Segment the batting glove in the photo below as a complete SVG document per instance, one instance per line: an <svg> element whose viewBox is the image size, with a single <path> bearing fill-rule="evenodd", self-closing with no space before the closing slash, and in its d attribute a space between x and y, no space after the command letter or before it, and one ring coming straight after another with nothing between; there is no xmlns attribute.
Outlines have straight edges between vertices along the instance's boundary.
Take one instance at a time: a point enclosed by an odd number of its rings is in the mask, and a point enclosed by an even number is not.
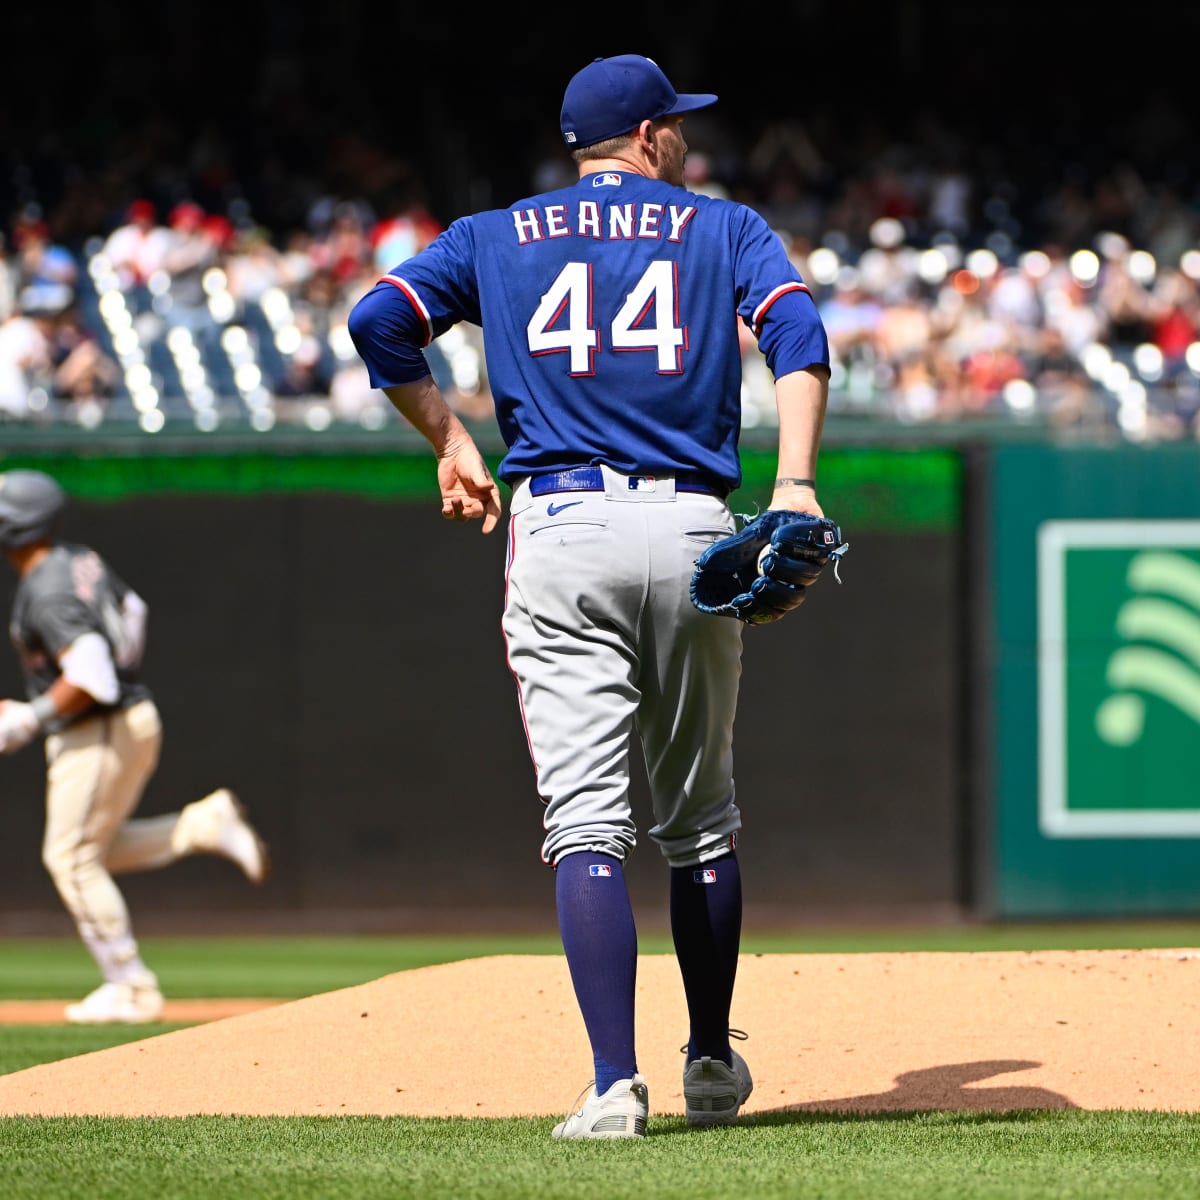
<svg viewBox="0 0 1200 1200"><path fill-rule="evenodd" d="M41 724L32 704L14 700L0 701L0 754L11 754L29 744L40 730Z"/></svg>

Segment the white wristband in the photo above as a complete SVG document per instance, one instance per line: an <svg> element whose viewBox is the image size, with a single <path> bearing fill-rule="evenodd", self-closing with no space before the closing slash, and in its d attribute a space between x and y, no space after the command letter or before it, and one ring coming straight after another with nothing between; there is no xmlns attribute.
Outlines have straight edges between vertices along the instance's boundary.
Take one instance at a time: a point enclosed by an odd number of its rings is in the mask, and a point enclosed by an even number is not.
<svg viewBox="0 0 1200 1200"><path fill-rule="evenodd" d="M30 706L34 715L38 721L39 729L44 729L46 725L58 718L58 711L55 703L49 693L43 693L30 702Z"/></svg>

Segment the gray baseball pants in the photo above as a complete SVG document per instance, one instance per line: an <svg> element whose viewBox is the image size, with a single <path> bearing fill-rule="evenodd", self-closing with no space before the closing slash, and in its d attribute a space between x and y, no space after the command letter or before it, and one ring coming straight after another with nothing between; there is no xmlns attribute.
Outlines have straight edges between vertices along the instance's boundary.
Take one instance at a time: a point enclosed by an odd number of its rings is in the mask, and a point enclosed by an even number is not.
<svg viewBox="0 0 1200 1200"><path fill-rule="evenodd" d="M533 497L527 479L514 488L510 509L507 584L503 628L544 813L543 860L552 865L567 854L590 850L625 860L638 838L630 796L630 756L636 734L644 751L653 821L647 834L672 866L689 866L721 856L733 847L741 822L733 781L732 734L741 672L742 626L734 620L699 613L690 602L689 583L696 558L714 541L734 531L735 521L725 501L712 494L676 491L672 478L629 477L604 467L604 491L565 491Z"/></svg>

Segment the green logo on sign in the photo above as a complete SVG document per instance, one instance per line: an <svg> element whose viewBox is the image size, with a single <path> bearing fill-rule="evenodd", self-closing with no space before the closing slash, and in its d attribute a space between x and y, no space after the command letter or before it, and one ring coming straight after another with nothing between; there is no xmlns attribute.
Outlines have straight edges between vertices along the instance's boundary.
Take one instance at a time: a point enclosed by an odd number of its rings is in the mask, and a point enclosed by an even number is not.
<svg viewBox="0 0 1200 1200"><path fill-rule="evenodd" d="M1200 837L1200 521L1052 521L1039 527L1038 585L1039 767L1039 825L1050 837Z"/></svg>

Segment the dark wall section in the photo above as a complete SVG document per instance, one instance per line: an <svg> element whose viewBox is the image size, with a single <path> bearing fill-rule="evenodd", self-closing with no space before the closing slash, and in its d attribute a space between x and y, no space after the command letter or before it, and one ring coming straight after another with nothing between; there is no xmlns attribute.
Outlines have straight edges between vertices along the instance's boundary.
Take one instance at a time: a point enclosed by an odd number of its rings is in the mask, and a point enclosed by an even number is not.
<svg viewBox="0 0 1200 1200"><path fill-rule="evenodd" d="M255 890L225 861L194 859L121 881L139 926L210 919L216 926L249 915L282 922L403 913L405 922L434 926L524 912L539 927L552 923L552 878L539 859L541 812L500 631L505 534L445 523L432 505L311 494L293 497L170 497L73 504L65 533L105 553L152 605L147 674L165 719L164 756L140 812L168 812L224 783L241 793L275 851L276 875ZM814 914L954 905L958 899L956 544L949 535L856 536L837 583L828 572L799 614L775 626L748 630L736 750L738 789L746 823L741 848L748 912L799 923ZM4 777L0 877L0 928L19 929L62 911L40 864L42 760L31 747L0 763ZM656 850L644 839L628 867L636 903L664 907L667 875ZM0 692L21 694L12 653L0 661ZM637 777L634 797L645 815L644 778ZM1 596L7 612L15 579L9 573Z"/></svg>

